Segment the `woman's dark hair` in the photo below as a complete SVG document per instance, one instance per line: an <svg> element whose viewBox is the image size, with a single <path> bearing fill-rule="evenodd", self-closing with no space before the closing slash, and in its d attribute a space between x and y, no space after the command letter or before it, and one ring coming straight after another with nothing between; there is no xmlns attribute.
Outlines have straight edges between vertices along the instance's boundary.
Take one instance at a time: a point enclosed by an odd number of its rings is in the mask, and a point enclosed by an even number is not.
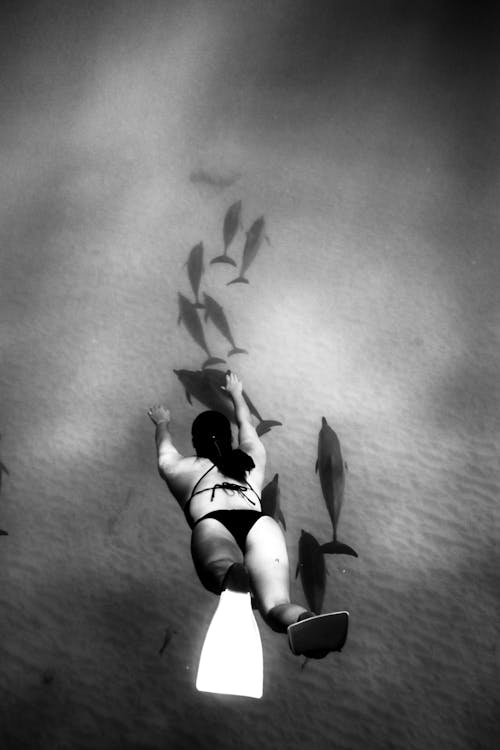
<svg viewBox="0 0 500 750"><path fill-rule="evenodd" d="M251 470L255 465L253 460L248 454L241 450L232 448L232 437L230 421L221 413L216 411L205 411L198 415L192 423L192 440L197 456L209 458L223 474L239 481L245 481L246 472Z"/></svg>

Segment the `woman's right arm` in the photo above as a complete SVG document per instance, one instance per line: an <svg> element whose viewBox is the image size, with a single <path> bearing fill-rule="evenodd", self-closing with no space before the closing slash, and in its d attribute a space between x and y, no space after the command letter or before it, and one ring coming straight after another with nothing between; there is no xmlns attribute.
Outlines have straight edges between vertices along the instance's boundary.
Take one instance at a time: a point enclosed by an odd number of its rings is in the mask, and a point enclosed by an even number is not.
<svg viewBox="0 0 500 750"><path fill-rule="evenodd" d="M233 402L235 411L235 416L239 432L238 439L240 448L251 455L255 462L265 460L265 449L251 421L251 414L247 404L243 396L243 387L241 382L236 374L229 371L226 374L226 384L224 389L230 396Z"/></svg>
<svg viewBox="0 0 500 750"><path fill-rule="evenodd" d="M161 405L151 407L148 411L148 415L156 426L155 437L159 470L162 476L168 477L174 473L183 457L177 450L173 444L169 430L170 414L169 410Z"/></svg>

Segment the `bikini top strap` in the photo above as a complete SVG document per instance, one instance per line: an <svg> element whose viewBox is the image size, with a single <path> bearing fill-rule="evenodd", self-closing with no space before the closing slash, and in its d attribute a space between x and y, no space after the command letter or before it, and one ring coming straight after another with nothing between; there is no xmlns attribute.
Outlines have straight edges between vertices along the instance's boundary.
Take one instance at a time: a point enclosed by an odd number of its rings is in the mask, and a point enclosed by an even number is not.
<svg viewBox="0 0 500 750"><path fill-rule="evenodd" d="M204 473L202 475L197 481L193 488L189 499L186 503L186 506L192 498L194 496L196 489L200 483L210 472L215 466L215 464L211 464L213 465Z"/></svg>
<svg viewBox="0 0 500 750"><path fill-rule="evenodd" d="M248 481L249 480L245 480L247 485L252 491L257 498L258 498L259 502L261 502L261 498L258 494L253 488Z"/></svg>

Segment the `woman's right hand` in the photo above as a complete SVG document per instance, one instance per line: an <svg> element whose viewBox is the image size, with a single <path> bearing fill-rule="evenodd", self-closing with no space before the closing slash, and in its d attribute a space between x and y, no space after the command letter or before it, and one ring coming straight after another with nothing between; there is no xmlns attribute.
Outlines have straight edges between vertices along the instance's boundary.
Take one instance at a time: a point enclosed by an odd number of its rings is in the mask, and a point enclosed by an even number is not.
<svg viewBox="0 0 500 750"><path fill-rule="evenodd" d="M226 381L225 385L221 388L234 397L242 394L243 388L242 383L238 376L232 371L228 370L226 373Z"/></svg>
<svg viewBox="0 0 500 750"><path fill-rule="evenodd" d="M148 411L148 415L153 422L153 423L157 425L161 422L166 422L167 426L170 421L170 412L167 408L162 405L155 405L150 407Z"/></svg>

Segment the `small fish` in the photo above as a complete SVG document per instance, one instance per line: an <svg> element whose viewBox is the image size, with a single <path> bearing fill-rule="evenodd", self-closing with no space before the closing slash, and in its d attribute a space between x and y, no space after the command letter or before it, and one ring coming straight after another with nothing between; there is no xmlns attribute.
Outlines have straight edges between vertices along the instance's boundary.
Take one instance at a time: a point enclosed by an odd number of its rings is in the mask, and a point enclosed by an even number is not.
<svg viewBox="0 0 500 750"><path fill-rule="evenodd" d="M55 678L55 674L52 670L48 669L45 669L41 676L41 683L44 684L48 685L52 683L53 682Z"/></svg>
<svg viewBox="0 0 500 750"><path fill-rule="evenodd" d="M0 529L0 536L4 535L7 536L8 534L8 532L4 530Z"/></svg>
<svg viewBox="0 0 500 750"><path fill-rule="evenodd" d="M241 218L242 201L240 200L231 205L227 211L224 218L223 227L224 254L216 257L210 261L211 264L216 263L227 263L236 267L236 262L226 254L229 246L232 242L239 228L243 229Z"/></svg>
<svg viewBox="0 0 500 750"><path fill-rule="evenodd" d="M263 489L261 495L261 506L264 514L270 516L281 523L285 531L286 529L286 522L280 507L280 499L279 476L276 472L273 478Z"/></svg>
<svg viewBox="0 0 500 750"><path fill-rule="evenodd" d="M7 468L0 459L0 489L1 491L2 483L2 479L4 472L8 477L9 473L9 472ZM2 437L0 433L0 441Z"/></svg>
<svg viewBox="0 0 500 750"><path fill-rule="evenodd" d="M127 493L125 500L122 505L117 512L110 517L107 522L107 530L108 534L113 535L120 521L128 509L130 505L131 500L133 496L133 490L134 489L130 488Z"/></svg>
<svg viewBox="0 0 500 750"><path fill-rule="evenodd" d="M195 297L195 302L194 306L197 308L203 308L203 304L199 300L199 290L201 278L204 270L203 261L203 243L201 242L192 248L186 263L188 268L188 275Z"/></svg>
<svg viewBox="0 0 500 750"><path fill-rule="evenodd" d="M253 262L264 239L270 244L269 239L265 233L265 220L263 216L254 222L246 234L246 239L243 254L242 263L239 276L226 284L228 285L238 283L249 283L248 279L243 275Z"/></svg>
<svg viewBox="0 0 500 750"><path fill-rule="evenodd" d="M344 497L345 477L345 464L342 457L339 440L333 429L328 424L324 416L318 439L318 456L315 469L319 474L321 487L326 506L331 519L334 540L321 546L321 552L331 554L342 554L358 556L354 549L337 540L337 528Z"/></svg>
<svg viewBox="0 0 500 750"><path fill-rule="evenodd" d="M4 462L0 461L0 489L1 491L3 474L9 475L9 472L7 468L3 463Z"/></svg>
<svg viewBox="0 0 500 750"><path fill-rule="evenodd" d="M300 574L302 586L306 600L311 610L316 614L320 614L322 610L325 591L326 572L324 558L321 552L319 543L314 536L303 530L302 529L298 547L298 562L296 572L296 578Z"/></svg>
<svg viewBox="0 0 500 750"><path fill-rule="evenodd" d="M220 363L224 363L225 360L218 358L212 356L208 348L203 330L202 324L198 315L195 305L188 300L184 295L178 292L179 308L179 313L178 324L182 320L186 328L194 340L207 354L208 358L202 366L203 367L214 364Z"/></svg>
<svg viewBox="0 0 500 750"><path fill-rule="evenodd" d="M228 353L228 357L238 353L248 353L245 349L237 348L230 330L228 322L223 309L213 298L205 293L204 295L205 323L209 317L220 332L229 342L233 347Z"/></svg>
<svg viewBox="0 0 500 750"><path fill-rule="evenodd" d="M165 650L170 643L173 637L174 633L174 631L169 627L168 626L165 630L164 639L162 645L159 650L159 655L162 655Z"/></svg>
<svg viewBox="0 0 500 750"><path fill-rule="evenodd" d="M216 369L209 368L197 371L183 370L173 370L184 387L187 400L191 404L191 396L209 409L219 411L227 417L231 422L236 423L233 404L231 398L222 388L225 384L225 373ZM273 426L279 426L283 423L272 420L263 420L244 390L243 396L251 413L259 422L256 428L257 434L260 436L270 431Z"/></svg>
<svg viewBox="0 0 500 750"><path fill-rule="evenodd" d="M192 171L189 176L190 181L194 183L202 183L218 189L225 189L229 187L241 177L241 173L235 172L226 175L201 168Z"/></svg>

